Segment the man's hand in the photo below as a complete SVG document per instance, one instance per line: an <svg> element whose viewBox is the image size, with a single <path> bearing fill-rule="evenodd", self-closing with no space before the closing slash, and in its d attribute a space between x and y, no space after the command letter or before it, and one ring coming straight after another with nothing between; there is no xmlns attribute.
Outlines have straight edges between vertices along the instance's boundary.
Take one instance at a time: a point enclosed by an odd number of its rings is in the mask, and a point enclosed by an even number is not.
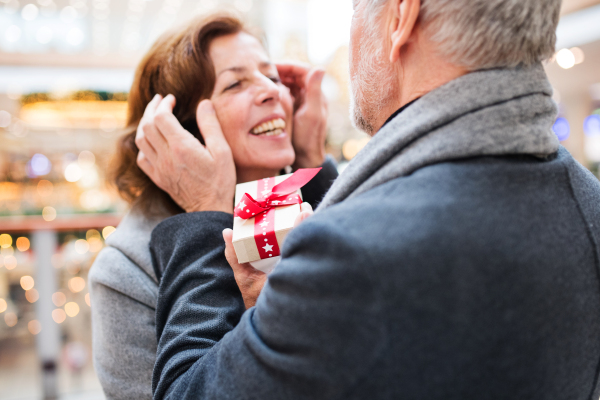
<svg viewBox="0 0 600 400"><path fill-rule="evenodd" d="M199 140L183 128L172 112L177 100L171 94L163 98L157 95L148 105L138 127L135 142L139 150L137 164L151 179L157 186L169 194L177 204L187 212L206 211L220 211L233 214L233 202L236 180L235 167L230 148L224 137L212 103L208 100L201 101L197 109L196 118L206 146L202 145Z"/></svg>
<svg viewBox="0 0 600 400"><path fill-rule="evenodd" d="M327 100L321 89L321 84L325 74L324 70L306 65L293 63L282 63L277 65L282 82L290 89L292 95L295 99L295 110L292 142L296 153L296 160L293 166L294 170L301 168L313 168L321 166L326 159L325 144L327 129L328 107Z"/></svg>
<svg viewBox="0 0 600 400"><path fill-rule="evenodd" d="M267 279L267 275L251 266L250 263L239 264L232 242L233 236L233 232L230 228L223 231L223 236L226 246L225 254L226 258L233 270L235 279L243 298L246 309L255 306L257 299L261 292ZM307 218L314 214L310 203L303 203L301 206L301 212L297 217L295 221L294 228Z"/></svg>

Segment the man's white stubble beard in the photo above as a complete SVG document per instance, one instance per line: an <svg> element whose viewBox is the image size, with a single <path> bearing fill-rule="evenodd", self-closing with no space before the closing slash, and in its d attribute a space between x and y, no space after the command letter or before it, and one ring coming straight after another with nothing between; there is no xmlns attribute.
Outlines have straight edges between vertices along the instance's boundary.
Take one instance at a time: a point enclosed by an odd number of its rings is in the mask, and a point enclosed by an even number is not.
<svg viewBox="0 0 600 400"><path fill-rule="evenodd" d="M377 30L372 27L367 27L368 30L363 37L362 43L352 46L353 51L360 51L359 64L350 78L351 95L350 111L354 127L372 136L375 134L375 124L378 117L398 92L397 71L387 58L379 36ZM351 60L355 58L351 55Z"/></svg>

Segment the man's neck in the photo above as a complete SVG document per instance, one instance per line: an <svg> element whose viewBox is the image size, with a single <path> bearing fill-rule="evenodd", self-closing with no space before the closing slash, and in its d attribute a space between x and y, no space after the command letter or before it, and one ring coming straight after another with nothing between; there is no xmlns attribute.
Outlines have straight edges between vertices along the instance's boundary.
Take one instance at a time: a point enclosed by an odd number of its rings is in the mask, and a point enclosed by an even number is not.
<svg viewBox="0 0 600 400"><path fill-rule="evenodd" d="M374 125L376 128L375 132L379 131L388 119L392 115L398 110L419 98L432 91L468 73L468 69L448 63L437 57L433 57L409 68L400 67L398 74L400 93L382 109Z"/></svg>

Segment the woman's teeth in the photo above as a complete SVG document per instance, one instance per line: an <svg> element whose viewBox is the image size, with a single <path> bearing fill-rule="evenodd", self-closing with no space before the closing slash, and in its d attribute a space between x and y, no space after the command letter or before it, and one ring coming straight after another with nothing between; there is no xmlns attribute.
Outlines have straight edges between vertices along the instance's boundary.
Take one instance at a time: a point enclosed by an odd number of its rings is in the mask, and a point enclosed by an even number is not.
<svg viewBox="0 0 600 400"><path fill-rule="evenodd" d="M250 131L253 135L276 136L282 134L285 128L286 124L284 120L279 118L261 124Z"/></svg>

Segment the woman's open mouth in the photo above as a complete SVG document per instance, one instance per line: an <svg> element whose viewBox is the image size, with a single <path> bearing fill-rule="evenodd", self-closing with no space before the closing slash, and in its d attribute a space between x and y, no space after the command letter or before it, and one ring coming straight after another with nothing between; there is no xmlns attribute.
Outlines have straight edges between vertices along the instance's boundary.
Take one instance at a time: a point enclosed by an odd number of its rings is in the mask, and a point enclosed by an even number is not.
<svg viewBox="0 0 600 400"><path fill-rule="evenodd" d="M252 135L259 136L276 136L281 135L284 131L286 124L284 120L280 118L277 118L270 121L265 122L253 128L250 132Z"/></svg>

